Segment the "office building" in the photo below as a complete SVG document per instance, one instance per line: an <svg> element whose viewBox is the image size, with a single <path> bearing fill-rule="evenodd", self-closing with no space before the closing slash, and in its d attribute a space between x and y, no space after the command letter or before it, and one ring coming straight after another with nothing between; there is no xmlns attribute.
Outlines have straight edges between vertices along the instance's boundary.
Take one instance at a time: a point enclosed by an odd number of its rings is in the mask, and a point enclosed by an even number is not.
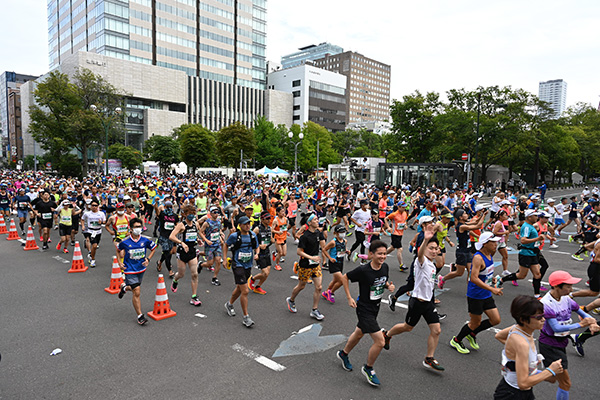
<svg viewBox="0 0 600 400"><path fill-rule="evenodd" d="M17 153L17 149L12 147L11 143L16 143L19 139L19 135L11 128L16 128L17 125L20 126L20 118L16 119L17 115L13 108L13 116L15 117L14 124L10 124L10 107L11 103L10 96L17 96L13 98L12 103L14 105L18 104L18 95L20 86L26 82L37 78L37 76L26 75L8 71L0 74L0 129L2 145L1 156L2 159L14 159Z"/></svg>
<svg viewBox="0 0 600 400"><path fill-rule="evenodd" d="M258 89L264 89L266 82L266 0L48 0L47 10L49 35L48 42L50 71L63 63L64 58L81 51L91 52L115 58L182 71L193 77Z"/></svg>
<svg viewBox="0 0 600 400"><path fill-rule="evenodd" d="M391 66L351 51L347 51L339 54L329 55L314 61L314 66L331 71L334 71L347 77L346 96L346 124L390 120L390 92Z"/></svg>
<svg viewBox="0 0 600 400"><path fill-rule="evenodd" d="M346 77L342 75L313 66L308 62L298 66L273 72L268 75L267 80L268 89L291 93L293 98L293 109L289 111L292 115L293 123L301 125L305 122L312 121L334 132L344 130L346 117Z"/></svg>
<svg viewBox="0 0 600 400"><path fill-rule="evenodd" d="M566 109L566 105L567 83L561 79L554 80L551 80L539 83L539 99L548 103L553 111L552 118L559 118Z"/></svg>
<svg viewBox="0 0 600 400"><path fill-rule="evenodd" d="M333 55L341 53L344 51L342 47L325 42L318 45L310 45L297 49L300 51L281 57L281 65L283 69L285 69L301 65L308 61L313 61L324 57L328 55Z"/></svg>

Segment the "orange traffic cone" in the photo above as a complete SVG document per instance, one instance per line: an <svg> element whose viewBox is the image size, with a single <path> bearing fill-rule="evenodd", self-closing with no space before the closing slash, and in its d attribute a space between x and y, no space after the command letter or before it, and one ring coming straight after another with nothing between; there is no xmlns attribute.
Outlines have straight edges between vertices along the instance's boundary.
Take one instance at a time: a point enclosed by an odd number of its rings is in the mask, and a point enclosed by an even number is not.
<svg viewBox="0 0 600 400"><path fill-rule="evenodd" d="M38 245L37 245L33 231L31 227L29 225L28 229L26 245L25 244L24 250L35 250L39 249Z"/></svg>
<svg viewBox="0 0 600 400"><path fill-rule="evenodd" d="M164 279L163 274L159 274L158 279L157 289L155 299L154 308L152 312L148 312L148 316L155 320L162 320L176 315L175 311L171 310Z"/></svg>
<svg viewBox="0 0 600 400"><path fill-rule="evenodd" d="M72 273L83 272L87 271L88 267L84 264L83 258L78 240L77 242L76 240L73 255L72 265L70 270L67 272Z"/></svg>
<svg viewBox="0 0 600 400"><path fill-rule="evenodd" d="M116 256L113 256L113 260L111 276L109 287L105 288L105 291L111 294L117 294L120 290L121 285L124 281L119 264L118 264Z"/></svg>
<svg viewBox="0 0 600 400"><path fill-rule="evenodd" d="M5 221L3 215L0 215L0 234L7 234L8 232L7 230Z"/></svg>
<svg viewBox="0 0 600 400"><path fill-rule="evenodd" d="M14 222L15 221L11 219L9 234L7 238L5 239L10 240L18 240L20 239L18 234L17 233L16 226Z"/></svg>

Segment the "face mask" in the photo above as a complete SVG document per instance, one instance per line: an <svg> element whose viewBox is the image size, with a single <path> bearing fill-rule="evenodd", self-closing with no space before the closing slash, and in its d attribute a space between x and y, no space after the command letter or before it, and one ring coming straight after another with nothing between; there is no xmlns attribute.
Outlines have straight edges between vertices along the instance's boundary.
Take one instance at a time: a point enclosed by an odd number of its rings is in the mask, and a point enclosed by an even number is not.
<svg viewBox="0 0 600 400"><path fill-rule="evenodd" d="M117 211L118 216L119 215L123 215L124 213L124 211Z"/></svg>
<svg viewBox="0 0 600 400"><path fill-rule="evenodd" d="M133 228L132 231L134 235L138 236L142 234L143 229L141 228Z"/></svg>
<svg viewBox="0 0 600 400"><path fill-rule="evenodd" d="M195 217L193 214L190 214L186 216L186 219L189 221L194 221Z"/></svg>

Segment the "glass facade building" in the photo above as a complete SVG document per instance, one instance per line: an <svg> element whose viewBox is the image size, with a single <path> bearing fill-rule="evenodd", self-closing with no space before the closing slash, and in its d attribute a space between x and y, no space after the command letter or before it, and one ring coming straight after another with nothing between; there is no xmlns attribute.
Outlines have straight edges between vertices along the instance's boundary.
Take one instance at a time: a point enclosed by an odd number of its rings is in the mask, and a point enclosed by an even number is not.
<svg viewBox="0 0 600 400"><path fill-rule="evenodd" d="M399 187L405 184L410 184L412 188L436 185L438 187L450 187L455 179L461 181L462 175L459 167L454 164L428 163L380 163L377 168L376 178L375 182L378 187L383 187L387 185Z"/></svg>

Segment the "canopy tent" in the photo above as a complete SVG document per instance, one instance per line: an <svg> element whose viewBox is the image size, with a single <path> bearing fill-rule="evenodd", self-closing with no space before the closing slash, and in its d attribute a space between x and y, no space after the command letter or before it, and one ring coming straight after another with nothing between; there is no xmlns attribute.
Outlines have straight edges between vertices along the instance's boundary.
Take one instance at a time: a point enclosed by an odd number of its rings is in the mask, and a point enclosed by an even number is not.
<svg viewBox="0 0 600 400"><path fill-rule="evenodd" d="M279 176L289 176L289 173L286 171L278 167L272 170Z"/></svg>
<svg viewBox="0 0 600 400"><path fill-rule="evenodd" d="M255 171L255 175L276 175L278 174L274 171L265 166L260 169Z"/></svg>

